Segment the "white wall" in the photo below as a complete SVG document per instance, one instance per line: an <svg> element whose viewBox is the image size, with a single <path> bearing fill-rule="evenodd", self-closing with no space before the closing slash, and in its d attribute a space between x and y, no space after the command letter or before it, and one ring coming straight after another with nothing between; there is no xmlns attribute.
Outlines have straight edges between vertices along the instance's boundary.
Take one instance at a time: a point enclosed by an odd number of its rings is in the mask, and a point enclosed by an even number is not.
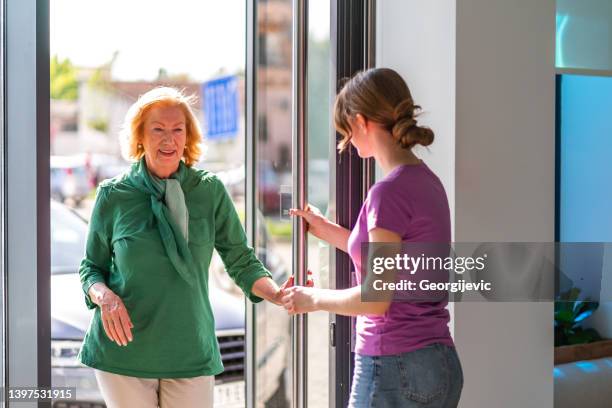
<svg viewBox="0 0 612 408"><path fill-rule="evenodd" d="M451 215L452 237L454 237L454 197L455 185L454 174L455 152L455 0L378 0L377 4L376 17L376 66L391 68L399 72L407 83L416 104L420 105L423 110L418 120L420 124L431 127L435 134L434 143L426 148L419 146L414 150L440 178L447 193ZM454 333L454 306L451 302L448 306L451 315L450 330ZM377 170L377 178L382 173Z"/></svg>
<svg viewBox="0 0 612 408"><path fill-rule="evenodd" d="M407 83L414 99L423 109L418 123L431 127L435 134L434 144L426 148L418 147L415 151L441 179L447 192L452 218L454 213L454 196L455 182L454 178L455 148L455 0L377 0L376 41L376 66L394 69L399 72Z"/></svg>
<svg viewBox="0 0 612 408"><path fill-rule="evenodd" d="M612 338L612 264L612 246L609 242L604 245L603 266L603 271L601 284L600 297L599 296L600 303L598 309L594 312L593 316L585 321L584 327L590 327L595 328L602 337L608 339Z"/></svg>
<svg viewBox="0 0 612 408"><path fill-rule="evenodd" d="M454 240L462 242L500 241L554 241L555 156L554 111L555 97L554 64L555 0L378 0L377 5L377 65L397 69L406 79L416 101L429 113L422 120L435 130L437 138L428 154L421 155L442 179L448 194L453 214ZM465 383L460 406L465 408L548 407L553 405L553 310L552 303L456 303L454 307L454 337L464 370Z"/></svg>

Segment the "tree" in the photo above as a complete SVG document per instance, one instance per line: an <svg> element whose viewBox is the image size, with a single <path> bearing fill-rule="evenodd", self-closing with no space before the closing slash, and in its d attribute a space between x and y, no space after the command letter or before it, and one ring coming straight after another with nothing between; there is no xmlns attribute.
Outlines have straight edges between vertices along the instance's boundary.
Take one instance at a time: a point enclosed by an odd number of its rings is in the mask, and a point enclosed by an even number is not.
<svg viewBox="0 0 612 408"><path fill-rule="evenodd" d="M50 65L50 93L51 99L64 100L76 100L78 96L78 90L77 71L76 69L68 58L60 60L56 54L51 58Z"/></svg>

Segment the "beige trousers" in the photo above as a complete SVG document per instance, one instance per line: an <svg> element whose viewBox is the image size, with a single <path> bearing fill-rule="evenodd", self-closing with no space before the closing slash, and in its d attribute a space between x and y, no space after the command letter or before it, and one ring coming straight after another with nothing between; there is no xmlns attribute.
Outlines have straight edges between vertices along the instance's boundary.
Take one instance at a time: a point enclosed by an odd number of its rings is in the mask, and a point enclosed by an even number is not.
<svg viewBox="0 0 612 408"><path fill-rule="evenodd" d="M179 378L159 379L143 378L127 376L94 369L96 378L103 397L108 408L166 408L212 408L214 396L214 376L202 376L190 378Z"/></svg>

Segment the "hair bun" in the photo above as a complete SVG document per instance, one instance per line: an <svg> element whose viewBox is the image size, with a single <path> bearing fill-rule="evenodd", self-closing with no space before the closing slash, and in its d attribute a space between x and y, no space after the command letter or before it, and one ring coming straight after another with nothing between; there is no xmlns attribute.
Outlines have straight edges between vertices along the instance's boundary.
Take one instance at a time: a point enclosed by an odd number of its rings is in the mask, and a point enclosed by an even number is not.
<svg viewBox="0 0 612 408"><path fill-rule="evenodd" d="M434 137L433 131L425 127L418 127L416 117L421 108L415 104L407 84L397 72L389 68L372 68L356 73L352 78L343 84L334 102L334 126L342 138L337 145L339 151L341 152L351 145L352 135L352 121L355 115L360 114L367 119L377 124L390 133L401 148L409 149L418 144L425 146L432 144Z"/></svg>
<svg viewBox="0 0 612 408"><path fill-rule="evenodd" d="M406 99L397 105L394 112L395 123L392 128L391 133L401 146L403 148L409 149L418 144L425 146L432 145L434 138L434 134L432 130L426 127L419 127L415 118L415 111L420 110L420 106L414 105L412 99Z"/></svg>
<svg viewBox="0 0 612 408"><path fill-rule="evenodd" d="M396 106L394 110L393 117L396 122L402 119L407 118L413 118L416 110L420 109L420 106L414 104L411 99L405 99Z"/></svg>

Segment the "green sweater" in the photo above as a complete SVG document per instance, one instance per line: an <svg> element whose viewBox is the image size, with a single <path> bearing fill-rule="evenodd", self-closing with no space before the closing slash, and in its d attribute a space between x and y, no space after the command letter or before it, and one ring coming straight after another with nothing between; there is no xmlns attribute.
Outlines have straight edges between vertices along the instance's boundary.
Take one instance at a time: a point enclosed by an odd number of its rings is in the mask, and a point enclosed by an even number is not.
<svg viewBox="0 0 612 408"><path fill-rule="evenodd" d="M85 256L80 265L79 273L87 307L95 311L78 356L80 362L91 367L119 374L148 378L180 378L220 374L223 370L209 296L208 272L213 250L217 249L230 276L253 303L263 300L251 293L252 284L260 277L272 277L247 244L245 233L230 197L221 181L213 174L206 171L187 167L181 162L185 175L181 182L189 215L189 248L197 269L196 282L193 288L181 277L168 258L151 206L151 196L138 187L138 162L124 175L102 182L98 188L88 233ZM88 287L97 282L103 282L122 299L134 326L132 330L133 340L125 346L119 346L108 338L103 329L99 308L88 296Z"/></svg>

